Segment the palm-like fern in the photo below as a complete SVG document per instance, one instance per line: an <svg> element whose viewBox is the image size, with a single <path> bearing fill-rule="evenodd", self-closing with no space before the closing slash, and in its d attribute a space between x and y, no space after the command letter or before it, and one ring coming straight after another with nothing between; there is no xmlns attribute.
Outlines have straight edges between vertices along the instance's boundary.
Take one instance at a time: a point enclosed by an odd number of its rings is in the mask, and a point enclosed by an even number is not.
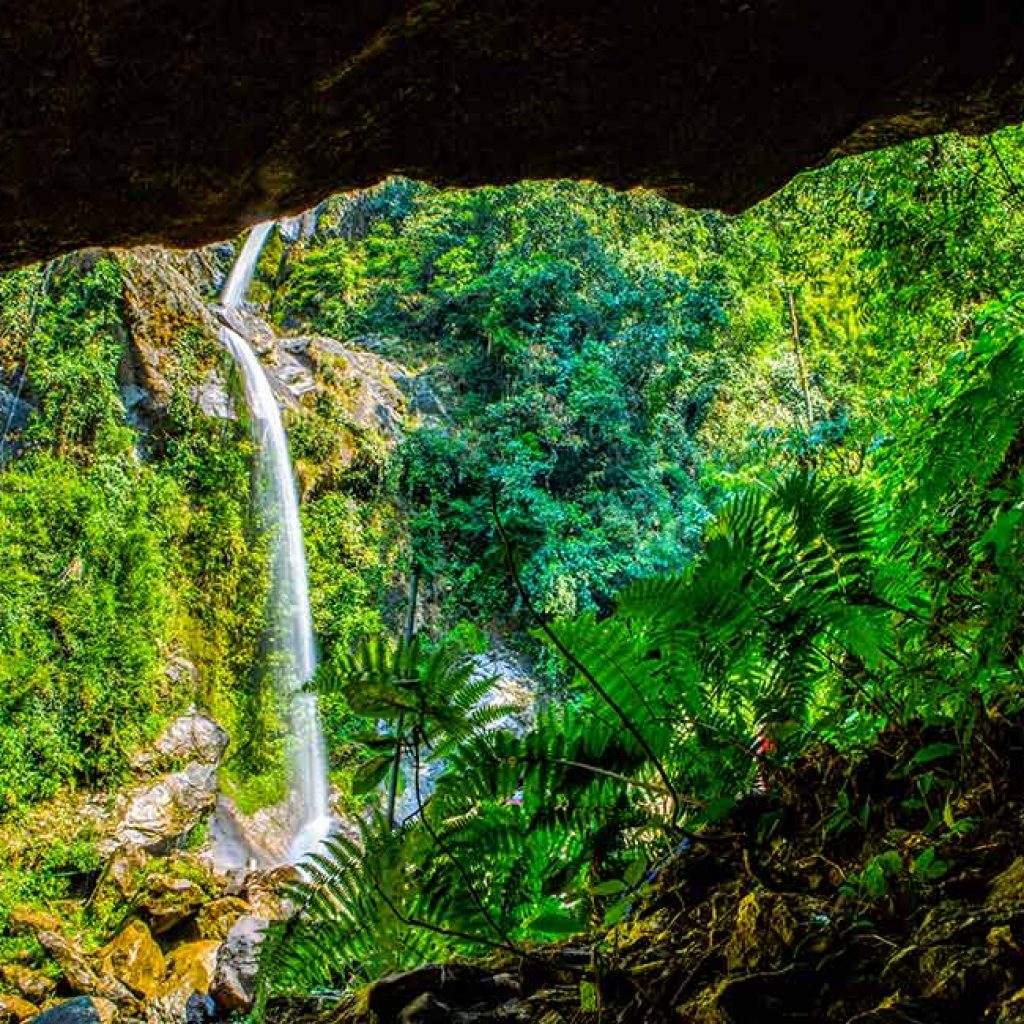
<svg viewBox="0 0 1024 1024"><path fill-rule="evenodd" d="M595 881L620 873L640 835L650 853L653 823L672 831L676 790L690 806L733 794L748 781L754 765L748 747L756 723L806 720L813 700L836 674L834 665L844 655L865 663L887 658L894 604L874 566L875 524L871 498L850 484L797 474L736 498L718 519L698 560L678 577L635 585L623 595L615 615L554 624L559 644L571 651L580 677L560 702L549 705L524 735L487 727L502 710L479 710L487 681L475 680L466 662L442 649L428 656L419 645L378 643L338 666L328 684L341 687L354 709L391 724L396 750L445 754L447 765L416 818L389 834L386 818L377 816L358 842L336 841L292 895L300 909L268 957L270 976L339 981L452 953L521 942L581 926L593 903L587 895ZM652 758L669 767L675 790L668 789ZM295 951L316 942L318 952L305 959ZM374 935L374 950L364 948L367 934Z"/></svg>
<svg viewBox="0 0 1024 1024"><path fill-rule="evenodd" d="M676 739L698 736L728 761L751 740L755 729L768 723L802 723L825 681L834 676L837 659L848 655L859 663L878 664L891 647L893 602L874 569L875 519L870 495L851 484L798 471L769 486L743 492L727 505L707 536L702 554L681 576L635 584L621 596L615 631L630 630L639 651L638 668L648 680L644 686L645 702L661 701L660 716L674 717ZM750 759L739 758L737 768L749 772ZM583 638L590 647L599 648L600 638Z"/></svg>
<svg viewBox="0 0 1024 1024"><path fill-rule="evenodd" d="M357 770L354 783L357 792L368 792L391 772L387 816L394 825L394 809L399 765L404 752L412 749L419 758L425 751L434 759L443 758L453 745L509 715L515 708L484 702L495 680L478 671L473 660L451 646L441 645L428 652L418 637L393 642L383 636L361 645L354 654L337 659L317 678L317 687L325 694L342 693L353 711L377 723L374 732L364 735L362 742L370 755Z"/></svg>

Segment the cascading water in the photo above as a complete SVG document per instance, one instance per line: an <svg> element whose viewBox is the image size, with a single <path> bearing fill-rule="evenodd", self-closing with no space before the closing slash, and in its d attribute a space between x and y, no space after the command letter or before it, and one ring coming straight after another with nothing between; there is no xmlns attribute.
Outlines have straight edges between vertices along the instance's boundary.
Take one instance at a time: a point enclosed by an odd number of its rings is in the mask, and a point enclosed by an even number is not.
<svg viewBox="0 0 1024 1024"><path fill-rule="evenodd" d="M279 689L289 699L292 730L292 774L301 822L291 846L289 858L293 863L318 847L330 831L326 750L316 696L302 691L316 669L316 653L310 607L305 552L293 473L280 411L265 370L246 340L229 326L221 326L220 338L240 369L259 461L261 507L267 522L274 525L272 617L278 657L274 665ZM273 226L271 221L253 227L223 289L221 301L225 309L238 309L244 301L260 253Z"/></svg>

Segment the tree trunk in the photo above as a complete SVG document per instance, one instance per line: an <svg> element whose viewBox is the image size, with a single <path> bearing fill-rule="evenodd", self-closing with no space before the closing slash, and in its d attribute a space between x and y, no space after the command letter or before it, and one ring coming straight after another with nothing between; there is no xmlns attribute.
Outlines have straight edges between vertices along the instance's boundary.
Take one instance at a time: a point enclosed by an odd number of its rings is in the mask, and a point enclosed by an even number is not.
<svg viewBox="0 0 1024 1024"><path fill-rule="evenodd" d="M793 346L797 366L800 385L804 399L806 426L807 434L811 433L814 421L813 410L808 378L799 327L795 298L792 290L787 288L785 292L788 308Z"/></svg>

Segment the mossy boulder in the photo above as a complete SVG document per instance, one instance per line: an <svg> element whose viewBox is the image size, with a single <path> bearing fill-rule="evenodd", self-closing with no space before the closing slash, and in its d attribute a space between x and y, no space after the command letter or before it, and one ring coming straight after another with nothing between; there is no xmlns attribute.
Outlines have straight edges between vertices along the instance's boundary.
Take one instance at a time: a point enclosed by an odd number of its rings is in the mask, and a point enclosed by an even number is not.
<svg viewBox="0 0 1024 1024"><path fill-rule="evenodd" d="M252 913L252 907L245 900L232 896L225 896L208 903L200 910L197 921L200 936L207 940L224 941L232 927L239 918Z"/></svg>
<svg viewBox="0 0 1024 1024"><path fill-rule="evenodd" d="M5 994L0 994L0 1024L16 1024L21 1021L35 1018L40 1009L34 1004L17 995Z"/></svg>
<svg viewBox="0 0 1024 1024"><path fill-rule="evenodd" d="M138 919L129 922L97 955L103 973L117 979L137 995L145 999L150 999L158 993L162 986L166 967L164 954L154 940L148 927Z"/></svg>
<svg viewBox="0 0 1024 1024"><path fill-rule="evenodd" d="M27 1000L35 1002L42 1002L51 996L56 986L56 982L51 978L43 973L18 964L8 964L0 968L0 978L17 994Z"/></svg>
<svg viewBox="0 0 1024 1024"><path fill-rule="evenodd" d="M179 1024L186 1019L186 1009L193 995L207 993L213 979L220 942L216 940L204 940L179 946L168 955L166 975L158 993L148 1006L149 1019L160 1024Z"/></svg>

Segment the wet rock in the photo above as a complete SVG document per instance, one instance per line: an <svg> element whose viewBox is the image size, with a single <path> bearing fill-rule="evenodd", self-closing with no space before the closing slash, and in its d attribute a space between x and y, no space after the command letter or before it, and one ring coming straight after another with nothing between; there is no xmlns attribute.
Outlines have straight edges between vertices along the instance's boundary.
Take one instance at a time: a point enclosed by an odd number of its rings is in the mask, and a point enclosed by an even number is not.
<svg viewBox="0 0 1024 1024"><path fill-rule="evenodd" d="M168 724L151 748L137 754L132 761L132 767L139 769L158 769L191 762L208 765L219 763L229 742L228 734L218 723L205 714L193 710Z"/></svg>
<svg viewBox="0 0 1024 1024"><path fill-rule="evenodd" d="M0 1024L12 1024L35 1017L39 1011L39 1007L19 996L0 993Z"/></svg>
<svg viewBox="0 0 1024 1024"><path fill-rule="evenodd" d="M237 414L223 378L217 370L213 369L209 371L203 383L192 391L192 398L204 414L210 417L225 420L237 420Z"/></svg>
<svg viewBox="0 0 1024 1024"><path fill-rule="evenodd" d="M185 1015L184 1020L185 1024L211 1024L219 1018L216 1004L209 995L196 992L188 1000L185 1007Z"/></svg>
<svg viewBox="0 0 1024 1024"><path fill-rule="evenodd" d="M212 809L216 802L216 764L195 762L182 770L163 777L129 794L123 811L111 837L100 844L100 852L109 855L125 847L138 847L150 853L163 853L170 849Z"/></svg>
<svg viewBox="0 0 1024 1024"><path fill-rule="evenodd" d="M277 337L270 325L251 309L244 306L233 307L217 306L217 317L245 340L257 355L266 355L274 349Z"/></svg>
<svg viewBox="0 0 1024 1024"><path fill-rule="evenodd" d="M202 1001L213 980L220 943L214 940L190 943L180 946L168 955L166 977L158 993L147 1006L147 1016L149 1024L179 1024L188 1017L188 1005L197 998Z"/></svg>
<svg viewBox="0 0 1024 1024"><path fill-rule="evenodd" d="M283 902L281 892L284 883L295 881L299 878L299 873L293 865L286 864L264 871L252 872L246 876L240 894L252 908L256 915L269 919L276 919L283 916Z"/></svg>
<svg viewBox="0 0 1024 1024"><path fill-rule="evenodd" d="M20 965L10 964L0 968L0 978L26 1000L33 1001L39 1003L49 998L57 985L53 979L42 973Z"/></svg>
<svg viewBox="0 0 1024 1024"><path fill-rule="evenodd" d="M161 990L166 966L163 952L153 939L149 929L140 920L133 920L126 925L110 943L98 952L98 958L104 973L117 979L137 995L147 999L154 997Z"/></svg>
<svg viewBox="0 0 1024 1024"><path fill-rule="evenodd" d="M100 998L92 998L83 996L61 1002L39 1014L34 1020L34 1024L114 1024L117 1019L116 1007L110 1001Z"/></svg>
<svg viewBox="0 0 1024 1024"><path fill-rule="evenodd" d="M199 934L203 939L224 941L233 925L241 917L252 914L253 909L248 902L237 897L225 896L205 905L200 911L198 917Z"/></svg>
<svg viewBox="0 0 1024 1024"><path fill-rule="evenodd" d="M258 951L269 923L267 919L245 915L232 926L225 941L219 948L213 982L210 987L210 994L218 1005L225 1011L247 1011L252 1008L255 992L255 982L258 966Z"/></svg>
<svg viewBox="0 0 1024 1024"><path fill-rule="evenodd" d="M240 886L242 877L248 872L273 861L278 850L265 848L264 844L269 841L272 847L276 846L274 837L281 836L279 856L283 856L286 848L285 834L288 830L283 820L277 828L257 827L256 818L260 819L260 824L267 825L268 809L261 809L252 816L244 815L228 797L219 793L214 811L207 821L207 841L200 854L215 875L236 878Z"/></svg>
<svg viewBox="0 0 1024 1024"><path fill-rule="evenodd" d="M133 1006L137 1003L131 991L115 978L104 976L96 972L78 943L64 933L62 924L53 916L41 911L18 910L10 917L9 926L12 931L32 933L58 967L67 985L73 992L106 998L120 1005Z"/></svg>
<svg viewBox="0 0 1024 1024"><path fill-rule="evenodd" d="M150 877L139 903L140 910L148 920L153 934L161 935L195 917L209 899L208 891L196 881L190 878L162 874Z"/></svg>
<svg viewBox="0 0 1024 1024"><path fill-rule="evenodd" d="M317 383L309 366L306 362L291 353L280 350L275 364L266 366L267 374L279 395L291 400L291 403L297 406L305 396L317 390Z"/></svg>

